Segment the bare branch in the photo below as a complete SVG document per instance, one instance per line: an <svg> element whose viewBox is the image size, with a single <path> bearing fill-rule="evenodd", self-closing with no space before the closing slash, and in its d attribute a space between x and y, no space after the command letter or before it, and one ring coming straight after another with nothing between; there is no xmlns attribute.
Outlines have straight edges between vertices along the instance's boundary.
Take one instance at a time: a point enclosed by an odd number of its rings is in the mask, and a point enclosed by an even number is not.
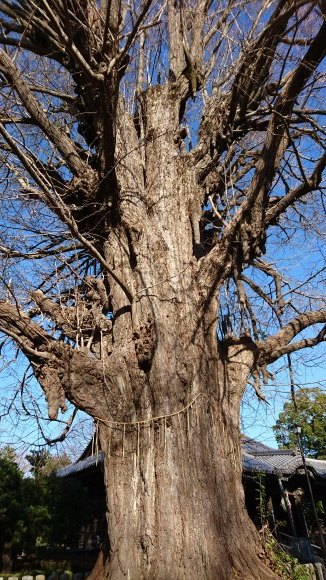
<svg viewBox="0 0 326 580"><path fill-rule="evenodd" d="M32 251L27 253L23 252L4 246L0 244L0 252L4 257L9 258L20 258L30 260L44 259L46 257L53 255L57 255L63 253L70 253L77 250L82 248L84 246L75 244L73 245L61 246L59 245L51 249L47 248L41 249L37 251L33 252Z"/></svg>
<svg viewBox="0 0 326 580"><path fill-rule="evenodd" d="M103 306L100 302L100 296L96 300L94 296L95 292L93 290L93 308L88 310L88 303L80 298L75 307L68 307L55 302L47 297L40 291L31 292L31 297L40 309L41 312L49 316L55 323L57 327L61 328L65 335L75 341L80 332L86 337L91 335L95 330L100 331L105 334L111 331L112 323L102 314Z"/></svg>
<svg viewBox="0 0 326 580"><path fill-rule="evenodd" d="M0 301L0 318L1 332L3 332L12 338L17 342L24 353L34 364L50 358L49 352L52 341L51 337L40 327L29 319L29 318L20 308L9 303Z"/></svg>
<svg viewBox="0 0 326 580"><path fill-rule="evenodd" d="M275 284L276 296L276 300L278 315L282 314L284 307L284 300L282 294L282 285L283 281L281 276L277 270L271 265L260 259L256 260L254 265L259 269L264 272L269 276L273 278Z"/></svg>
<svg viewBox="0 0 326 580"><path fill-rule="evenodd" d="M70 210L59 196L53 196L49 188L50 184L45 183L42 177L38 173L36 169L25 154L19 149L14 141L0 123L0 132L9 144L12 150L22 162L28 172L36 182L40 186L41 190L38 194L41 200L46 202L49 207L58 214L63 223L65 223L72 233L75 238L79 240L82 244L98 261L124 291L130 302L134 300L131 292L128 288L108 265L105 259L97 249L84 235L80 233L78 226Z"/></svg>
<svg viewBox="0 0 326 580"><path fill-rule="evenodd" d="M291 353L296 352L303 349L313 347L326 340L326 326L313 338L307 339L303 339L299 341L289 344L275 351L274 356L276 357L275 360L281 356L288 355Z"/></svg>
<svg viewBox="0 0 326 580"><path fill-rule="evenodd" d="M86 349L74 350L68 345L51 337L37 324L31 320L22 310L11 304L0 301L0 330L15 341L31 363L35 374L46 395L50 419L56 419L59 409L66 410L65 396L77 407L84 409L91 414L106 418L111 409L121 405L126 413L126 401L118 386L117 375L127 378L128 372L125 361L121 359L120 352L111 355L105 362L96 360ZM84 376L90 372L93 393L92 400L87 401L87 384ZM105 374L107 403L103 405L102 395L103 371Z"/></svg>
<svg viewBox="0 0 326 580"><path fill-rule="evenodd" d="M238 235L238 243L242 243L243 263L250 263L252 259L264 253L266 228L265 217L268 200L268 193L289 141L285 136L286 126L284 119L292 110L296 98L315 69L319 64L326 53L324 39L326 32L326 22L324 22L307 52L296 68L289 75L283 90L278 98L271 117L264 146L256 167L256 172L246 192L246 198L232 220L224 230L222 238L206 257L202 258L199 268L199 276L208 289L213 284L221 283L231 270L230 256L230 249Z"/></svg>
<svg viewBox="0 0 326 580"><path fill-rule="evenodd" d="M123 49L111 62L108 69L109 73L114 67L119 65L123 60L127 54L137 34L142 23L146 17L152 3L152 0L145 0L142 4L140 13L134 25L132 30L128 36L125 45Z"/></svg>
<svg viewBox="0 0 326 580"><path fill-rule="evenodd" d="M84 174L87 167L78 154L73 142L67 136L64 132L60 130L49 121L48 116L44 113L40 104L35 98L29 87L24 81L21 74L16 67L8 55L2 50L0 50L0 70L6 77L10 83L17 92L30 116L56 146L63 156L69 168L77 175Z"/></svg>
<svg viewBox="0 0 326 580"><path fill-rule="evenodd" d="M262 342L257 343L258 353L259 351L258 360L260 365L269 364L285 354L293 352L306 346L314 346L312 341L317 340L318 343L325 338L325 329L314 339L306 339L293 344L290 344L295 336L307 328L316 324L326 322L326 310L321 310L317 311L313 311L301 314L287 324L276 334Z"/></svg>
<svg viewBox="0 0 326 580"><path fill-rule="evenodd" d="M60 21L57 15L46 0L40 0L44 7L50 18L49 25L54 27L57 31L58 36L62 44L65 48L75 59L80 66L82 70L86 73L89 78L98 82L103 82L104 78L103 74L94 72L92 68L84 57L78 49L75 44L68 36L65 32L61 25Z"/></svg>
<svg viewBox="0 0 326 580"><path fill-rule="evenodd" d="M305 181L296 188L290 191L277 202L272 208L268 209L266 219L267 224L274 224L277 220L288 208L292 206L294 202L302 198L309 193L318 189L321 182L326 163L326 153L324 153L318 161L313 171L308 178L306 177Z"/></svg>

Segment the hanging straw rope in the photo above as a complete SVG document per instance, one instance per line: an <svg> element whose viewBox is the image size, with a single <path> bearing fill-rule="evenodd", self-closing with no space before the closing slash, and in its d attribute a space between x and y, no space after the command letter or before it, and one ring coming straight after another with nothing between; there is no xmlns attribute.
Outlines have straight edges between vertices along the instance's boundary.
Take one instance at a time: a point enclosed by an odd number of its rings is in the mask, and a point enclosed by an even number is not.
<svg viewBox="0 0 326 580"><path fill-rule="evenodd" d="M98 417L94 417L95 420L102 423L112 427L117 427L121 426L124 427L124 433L126 426L137 426L141 425L148 426L152 423L163 419L167 419L181 414L189 410L196 401L201 397L207 400L207 401L216 411L216 408L207 395L201 392L193 398L191 402L179 410L169 414L165 414L157 416L151 417L147 419L132 421L120 421L103 419Z"/></svg>
<svg viewBox="0 0 326 580"><path fill-rule="evenodd" d="M168 414L164 414L134 421L124 421L108 420L97 417L94 417L96 423L94 436L92 444L92 449L96 450L97 455L99 452L99 423L102 423L110 427L108 439L108 455L111 456L111 438L112 430L119 429L122 433L122 448L121 457L124 459L126 455L126 429L129 427L136 427L136 440L135 444L136 458L136 463L139 467L140 439L140 426L151 428L157 422L162 422L163 426L163 434L160 432L160 440L165 452L167 445L166 435L167 425L167 419L174 417L178 418L180 432L182 428L181 423L181 415L186 412L186 423L188 444L190 443L191 435L191 426L192 422L190 414L193 408L194 413L193 418L197 427L199 424L199 420L197 406L196 404L201 398L206 400L209 405L211 414L213 409L217 412L217 407L205 393L200 392L186 405L177 411ZM236 449L233 445L228 449L225 440L225 426L220 418L222 429L222 455L231 458L232 463L235 463L236 457Z"/></svg>

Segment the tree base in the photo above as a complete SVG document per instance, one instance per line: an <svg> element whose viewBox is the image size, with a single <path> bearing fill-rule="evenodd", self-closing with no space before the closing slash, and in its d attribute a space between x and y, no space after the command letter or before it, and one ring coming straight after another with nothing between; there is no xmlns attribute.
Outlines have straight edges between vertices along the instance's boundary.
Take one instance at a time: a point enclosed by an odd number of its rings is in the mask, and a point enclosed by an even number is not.
<svg viewBox="0 0 326 580"><path fill-rule="evenodd" d="M204 567L202 563L198 563L198 567L191 567L191 571L187 570L186 561L184 567L180 564L177 569L168 571L165 569L158 571L155 576L151 573L137 570L127 571L127 575L119 568L114 567L110 561L108 546L104 545L101 550L96 563L88 578L91 580L120 580L124 579L133 580L190 580L190 578L196 580L278 580L279 576L274 573L269 567L262 550L261 554L252 556L248 551L242 554L243 565L239 564L238 566L232 565L231 577L229 573L229 562L225 560L220 562L220 566L210 570Z"/></svg>

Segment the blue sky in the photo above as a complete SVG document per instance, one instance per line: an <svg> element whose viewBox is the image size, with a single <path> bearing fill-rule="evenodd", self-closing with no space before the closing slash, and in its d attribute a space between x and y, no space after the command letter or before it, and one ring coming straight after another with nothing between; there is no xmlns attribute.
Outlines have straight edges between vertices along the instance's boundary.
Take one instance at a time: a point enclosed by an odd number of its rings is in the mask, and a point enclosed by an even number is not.
<svg viewBox="0 0 326 580"><path fill-rule="evenodd" d="M242 402L241 424L243 433L264 442L273 447L278 447L272 429L285 402L290 399L290 380L289 373L287 368L281 369L286 362L282 359L275 368L279 371L275 373L275 382L271 381L261 389L266 397L268 404L258 400L252 387L248 386ZM297 357L293 357L295 393L299 391L300 387L312 387L317 386L326 393L326 365L325 348L323 344L313 349L308 349L304 352L300 353Z"/></svg>

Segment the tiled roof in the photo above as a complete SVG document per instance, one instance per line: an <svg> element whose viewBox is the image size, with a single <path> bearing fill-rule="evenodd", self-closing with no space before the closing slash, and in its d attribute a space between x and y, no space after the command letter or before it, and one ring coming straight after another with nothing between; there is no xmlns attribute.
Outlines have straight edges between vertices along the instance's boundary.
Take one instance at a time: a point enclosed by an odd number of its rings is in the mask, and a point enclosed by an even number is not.
<svg viewBox="0 0 326 580"><path fill-rule="evenodd" d="M298 469L303 468L302 458L299 452L295 450L275 450L270 447L255 440L245 437L243 440L243 463L244 471L260 471L265 473L269 473L286 476L292 476ZM306 458L306 464L311 473L318 478L326 479L326 461Z"/></svg>
<svg viewBox="0 0 326 580"><path fill-rule="evenodd" d="M59 477L66 477L82 471L85 471L99 464L102 464L104 460L104 452L100 451L98 453L90 456L85 459L77 461L77 462L63 468L57 470L56 475Z"/></svg>
<svg viewBox="0 0 326 580"><path fill-rule="evenodd" d="M308 459L306 461L310 468L316 473L318 477L326 480L326 460Z"/></svg>
<svg viewBox="0 0 326 580"><path fill-rule="evenodd" d="M254 454L267 451L276 451L263 443L251 438L244 436L242 438L242 443L243 449L246 453L250 454Z"/></svg>
<svg viewBox="0 0 326 580"><path fill-rule="evenodd" d="M280 475L287 477L293 475L298 469L303 468L301 455L295 450L276 450L260 442L244 436L242 444L243 450L243 468L245 472L262 472L271 474ZM97 454L91 455L57 471L58 477L64 477L88 470L99 464L102 464L104 460L104 453L100 450ZM326 480L326 461L306 458L306 462L309 469L316 478Z"/></svg>
<svg viewBox="0 0 326 580"><path fill-rule="evenodd" d="M252 471L256 472L273 473L273 469L268 466L261 458L253 456L245 452L243 454L243 468L245 472L252 472Z"/></svg>

